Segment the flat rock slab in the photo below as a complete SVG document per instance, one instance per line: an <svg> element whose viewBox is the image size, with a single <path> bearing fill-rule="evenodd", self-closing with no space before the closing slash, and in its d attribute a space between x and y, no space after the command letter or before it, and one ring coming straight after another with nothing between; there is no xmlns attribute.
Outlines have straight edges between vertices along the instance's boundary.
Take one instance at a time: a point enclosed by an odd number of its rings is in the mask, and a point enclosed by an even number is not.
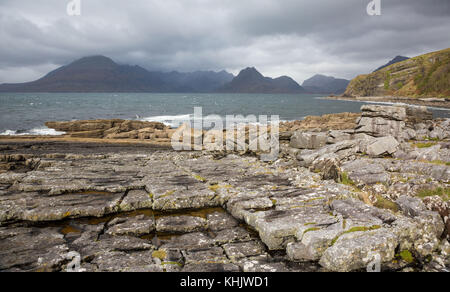
<svg viewBox="0 0 450 292"><path fill-rule="evenodd" d="M207 215L207 219L208 227L211 231L218 231L228 229L235 227L239 224L237 220L233 217L227 213L219 212L215 212Z"/></svg>
<svg viewBox="0 0 450 292"><path fill-rule="evenodd" d="M156 230L159 232L185 233L187 233L206 230L207 226L207 221L203 218L191 216L167 216L169 217L158 218L156 221Z"/></svg>
<svg viewBox="0 0 450 292"><path fill-rule="evenodd" d="M0 271L57 271L62 267L69 249L64 239L64 236L58 232L56 228L48 228L44 230L36 228L0 228Z"/></svg>
<svg viewBox="0 0 450 292"><path fill-rule="evenodd" d="M225 244L223 247L228 258L232 260L233 261L237 261L242 258L246 257L262 255L265 253L265 246L259 241L248 241L250 242L235 243Z"/></svg>
<svg viewBox="0 0 450 292"><path fill-rule="evenodd" d="M123 193L112 193L89 191L90 192L72 193L57 195L48 195L32 192L7 194L1 197L0 200L4 202L0 208L0 223L4 221L55 221L67 218L94 217L101 217L108 214L116 212Z"/></svg>
<svg viewBox="0 0 450 292"><path fill-rule="evenodd" d="M192 264L209 263L213 262L218 263L227 263L228 261L223 249L220 247L213 247L209 248L197 249L192 249L184 253L184 256L186 264Z"/></svg>
<svg viewBox="0 0 450 292"><path fill-rule="evenodd" d="M109 222L107 230L105 232L106 234L119 236L122 235L126 235L139 236L146 235L152 233L155 229L155 223L153 219L144 215L139 215L135 217L123 218L116 218Z"/></svg>
<svg viewBox="0 0 450 292"><path fill-rule="evenodd" d="M123 211L130 211L142 209L151 209L153 204L153 200L151 196L148 192L141 190L132 190L127 193L125 197L121 202L119 206L120 210Z"/></svg>

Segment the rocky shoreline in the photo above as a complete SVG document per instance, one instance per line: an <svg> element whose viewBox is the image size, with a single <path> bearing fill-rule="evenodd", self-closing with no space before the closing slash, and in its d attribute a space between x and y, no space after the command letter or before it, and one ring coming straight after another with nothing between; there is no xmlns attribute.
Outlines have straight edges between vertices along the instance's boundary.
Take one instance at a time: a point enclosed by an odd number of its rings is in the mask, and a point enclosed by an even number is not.
<svg viewBox="0 0 450 292"><path fill-rule="evenodd" d="M450 119L434 119L425 108L365 105L360 114L342 114L307 118L303 121L280 124L280 156L275 162L263 162L257 158L265 151L252 151L247 149L252 142L245 131L245 151L174 151L167 145L174 130L157 123L148 124L132 121L84 121L76 123L48 123L49 127L68 132L64 138L30 138L0 139L0 271L65 271L70 262L69 251L81 254L81 268L86 271L205 271L248 272L271 271L365 271L368 265L379 258L382 271L450 271L449 214L450 152ZM206 139L207 133L194 133L198 139Z"/></svg>
<svg viewBox="0 0 450 292"><path fill-rule="evenodd" d="M359 97L337 96L328 96L327 99L336 100L354 101L377 102L405 104L420 106L424 106L437 108L450 109L450 98L415 98L403 97L389 96Z"/></svg>

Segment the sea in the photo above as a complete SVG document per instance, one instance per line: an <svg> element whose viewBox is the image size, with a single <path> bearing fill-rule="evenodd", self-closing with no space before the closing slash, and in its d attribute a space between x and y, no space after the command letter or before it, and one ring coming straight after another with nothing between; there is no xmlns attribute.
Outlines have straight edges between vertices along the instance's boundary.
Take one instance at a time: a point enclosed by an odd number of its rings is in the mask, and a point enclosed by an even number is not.
<svg viewBox="0 0 450 292"><path fill-rule="evenodd" d="M100 119L125 119L162 122L175 128L187 120L192 119L195 107L201 107L203 116L216 115L223 117L230 115L254 116L264 115L268 116L277 115L281 121L300 120L309 115L319 115L344 112L360 112L360 108L366 102L329 100L318 94L230 94L166 93L162 94L152 93L0 93L0 135L58 135L65 134L45 127L45 121L66 121ZM435 117L450 118L450 109L430 108Z"/></svg>

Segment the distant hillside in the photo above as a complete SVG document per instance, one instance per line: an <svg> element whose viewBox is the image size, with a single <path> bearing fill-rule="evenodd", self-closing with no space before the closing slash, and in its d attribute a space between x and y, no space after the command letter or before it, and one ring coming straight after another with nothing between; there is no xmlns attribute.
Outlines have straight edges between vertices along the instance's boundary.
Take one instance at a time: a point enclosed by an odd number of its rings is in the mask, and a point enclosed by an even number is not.
<svg viewBox="0 0 450 292"><path fill-rule="evenodd" d="M450 97L450 48L444 50L415 57L386 67L373 73L365 75L360 75L351 81L344 94L346 96L353 97L358 96L362 97L367 96L394 96L417 97Z"/></svg>
<svg viewBox="0 0 450 292"><path fill-rule="evenodd" d="M222 87L218 89L219 92L230 93L302 93L306 92L300 85L291 78L286 76L279 77L274 79L273 78L265 77L259 72L255 68L247 68L243 70L230 82L226 84Z"/></svg>
<svg viewBox="0 0 450 292"><path fill-rule="evenodd" d="M151 72L139 66L119 65L109 58L102 56L93 56L80 59L68 65L59 68L49 73L41 79L32 82L16 84L4 84L0 85L0 91L7 92L211 92L229 82L235 76L224 71L218 73L210 71L202 71L190 73L185 73L173 72L169 73L159 72Z"/></svg>
<svg viewBox="0 0 450 292"><path fill-rule="evenodd" d="M386 64L380 67L373 72L375 72L380 70L384 68L394 64L397 63L404 61L409 59L409 57L400 56L396 56L395 58L390 61Z"/></svg>
<svg viewBox="0 0 450 292"><path fill-rule="evenodd" d="M302 86L308 93L329 94L340 94L344 93L350 81L345 79L339 79L329 76L327 76L318 74L308 79L303 82Z"/></svg>

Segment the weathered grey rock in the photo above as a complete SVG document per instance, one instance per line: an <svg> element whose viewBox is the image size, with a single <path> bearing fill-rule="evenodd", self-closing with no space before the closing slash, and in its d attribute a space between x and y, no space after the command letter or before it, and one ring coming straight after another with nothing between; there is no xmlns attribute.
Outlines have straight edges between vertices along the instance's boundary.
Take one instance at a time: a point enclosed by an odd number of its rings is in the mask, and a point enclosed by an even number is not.
<svg viewBox="0 0 450 292"><path fill-rule="evenodd" d="M340 162L347 159L358 152L359 148L358 147L359 142L355 140L344 141L329 145L326 146L320 149L315 151L311 150L305 150L297 155L297 159L299 160L299 164L304 167L309 167L317 159L324 156L331 154L335 154Z"/></svg>
<svg viewBox="0 0 450 292"><path fill-rule="evenodd" d="M166 232L187 233L206 230L207 226L207 221L203 218L191 216L167 216L169 217L164 217L156 219L156 230L159 232Z"/></svg>
<svg viewBox="0 0 450 292"><path fill-rule="evenodd" d="M392 120L403 121L407 118L407 107L397 106L372 105L363 105L361 108L363 118L364 117L379 117Z"/></svg>
<svg viewBox="0 0 450 292"><path fill-rule="evenodd" d="M289 272L289 268L286 265L286 264L282 262L270 261L266 259L256 259L252 260L249 260L244 262L242 265L243 272L257 273L272 272Z"/></svg>
<svg viewBox="0 0 450 292"><path fill-rule="evenodd" d="M419 106L410 106L406 107L406 112L407 118L406 120L408 124L415 124L427 122L433 119L433 115L431 111L429 111L427 107L423 106L417 107Z"/></svg>
<svg viewBox="0 0 450 292"><path fill-rule="evenodd" d="M331 179L337 181L340 179L340 161L337 155L335 154L328 154L330 155L325 154L314 161L310 169L314 172L320 172L322 176L322 179L326 180L330 180Z"/></svg>
<svg viewBox="0 0 450 292"><path fill-rule="evenodd" d="M225 272L229 273L240 272L240 269L238 265L227 263L228 264L218 263L202 263L200 264L189 264L185 265L182 271L183 272L193 273L204 272Z"/></svg>
<svg viewBox="0 0 450 292"><path fill-rule="evenodd" d="M239 224L237 220L227 213L221 212L215 212L207 215L207 218L208 228L213 231L218 231L226 229L230 229L237 226Z"/></svg>
<svg viewBox="0 0 450 292"><path fill-rule="evenodd" d="M386 136L388 137L384 137L378 138L373 142L367 146L367 154L370 156L375 157L383 155L391 155L397 151L398 149L399 143L395 138L391 136Z"/></svg>
<svg viewBox="0 0 450 292"><path fill-rule="evenodd" d="M332 271L343 272L367 268L370 263L379 259L381 264L392 260L395 255L395 250L398 244L398 241L396 236L385 229L378 229L380 230L371 231L353 232L345 234L339 237L333 246L327 249L320 260L320 264L325 268Z"/></svg>
<svg viewBox="0 0 450 292"><path fill-rule="evenodd" d="M441 156L439 152L441 148L441 145L435 145L427 148L417 149L418 154L416 158L416 160L423 161L439 161L441 160Z"/></svg>
<svg viewBox="0 0 450 292"><path fill-rule="evenodd" d="M333 144L339 142L350 140L352 139L352 134L350 131L334 130L333 130L328 133L328 137L327 142L329 144Z"/></svg>
<svg viewBox="0 0 450 292"><path fill-rule="evenodd" d="M291 138L290 147L300 149L318 149L326 145L327 141L327 134L318 132L319 133L313 132L302 132L298 131L293 134Z"/></svg>
<svg viewBox="0 0 450 292"><path fill-rule="evenodd" d="M252 239L252 236L250 232L244 228L240 227L236 227L231 229L226 229L216 232L216 236L212 239L215 244L222 244L236 242L248 241Z"/></svg>
<svg viewBox="0 0 450 292"><path fill-rule="evenodd" d="M48 272L59 271L66 260L66 256L69 250L62 234L58 233L56 228L48 228L44 229L34 228L25 228L21 227L17 228L6 227L4 228L0 227L0 271L46 271Z"/></svg>
<svg viewBox="0 0 450 292"><path fill-rule="evenodd" d="M227 263L228 261L223 249L220 247L212 247L210 248L206 248L192 249L184 253L184 256L186 264L195 264L216 262L221 263Z"/></svg>
<svg viewBox="0 0 450 292"><path fill-rule="evenodd" d="M267 211L263 213L264 215L256 219L254 223L256 229L259 233L261 240L267 245L270 250L277 250L286 248L287 244L295 241L295 237L298 231L305 228L306 225L313 222L319 224L331 224L336 223L336 218L332 216L321 207L306 207L296 209L281 211Z"/></svg>
<svg viewBox="0 0 450 292"><path fill-rule="evenodd" d="M76 251L80 253L82 260L92 259L92 258L105 253L106 252L119 252L130 253L138 251L152 251L155 247L150 243L146 240L131 236L111 236L106 234L101 236L97 238L97 233L95 237L96 238L92 238L92 231L87 233L83 233L78 239L71 243L71 249L75 249Z"/></svg>
<svg viewBox="0 0 450 292"><path fill-rule="evenodd" d="M393 136L399 139L403 137L403 131L406 125L407 115L407 111L405 107L391 106L365 105L361 107L362 112L362 117L358 120L358 124L355 130L355 133L364 133L376 137Z"/></svg>
<svg viewBox="0 0 450 292"><path fill-rule="evenodd" d="M105 233L111 235L119 236L122 235L127 235L140 236L149 234L155 230L155 223L152 218L147 217L144 215L139 215L135 217L129 217L121 218L119 217L114 219L108 223L108 228Z"/></svg>
<svg viewBox="0 0 450 292"><path fill-rule="evenodd" d="M189 250L190 249L206 248L210 247L214 245L214 241L210 237L204 233L199 232L184 234L180 236L174 237L168 243L164 244L161 248L170 249L174 248L185 249Z"/></svg>
<svg viewBox="0 0 450 292"><path fill-rule="evenodd" d="M333 240L344 232L343 224L340 222L329 226L321 227L313 224L308 226L308 229L299 231L297 238L301 241L288 244L286 251L289 258L293 261L316 261L320 259L327 248L332 244Z"/></svg>
<svg viewBox="0 0 450 292"><path fill-rule="evenodd" d="M141 190L130 190L120 204L120 210L125 211L130 211L142 209L151 209L152 207L153 201L151 197L148 192Z"/></svg>
<svg viewBox="0 0 450 292"><path fill-rule="evenodd" d="M426 206L428 210L431 210L439 213L442 218L444 222L445 227L444 236L448 239L450 239L450 205L449 201L444 201L442 197L436 196L432 196L428 197L426 197L423 201ZM450 254L450 250L448 253Z"/></svg>
<svg viewBox="0 0 450 292"><path fill-rule="evenodd" d="M21 220L28 221L55 221L67 218L94 217L100 217L117 211L120 200L123 194L119 193L88 192L64 194L57 196L50 196L32 192L22 193L20 192L0 197L0 201L4 201L0 208L0 222L7 221L17 221Z"/></svg>
<svg viewBox="0 0 450 292"><path fill-rule="evenodd" d="M223 247L228 258L233 261L236 261L242 258L247 257L261 255L265 252L265 248L263 244L259 241L248 241L250 242L235 243L225 244Z"/></svg>
<svg viewBox="0 0 450 292"><path fill-rule="evenodd" d="M394 120L390 120L378 117L372 118L366 117L362 117L359 121L357 128L355 129L355 133L362 133L370 135L376 137L382 137L392 135L390 136L401 137L402 133L405 126L405 122L401 121Z"/></svg>
<svg viewBox="0 0 450 292"><path fill-rule="evenodd" d="M349 178L358 185L370 185L380 183L386 183L390 181L390 177L381 164L365 159L359 159L345 163L341 166L342 170L348 173Z"/></svg>
<svg viewBox="0 0 450 292"><path fill-rule="evenodd" d="M106 252L98 255L90 262L98 267L97 271L104 272L163 272L163 267L155 262L152 257L152 252L150 251L126 252L115 251L111 252Z"/></svg>
<svg viewBox="0 0 450 292"><path fill-rule="evenodd" d="M363 226L368 227L379 226L385 223L389 224L395 221L396 217L391 213L386 210L380 209L367 205L361 201L354 199L346 199L344 200L336 200L331 203L330 208L345 218L346 218L346 228L350 228L352 224L359 227Z"/></svg>
<svg viewBox="0 0 450 292"><path fill-rule="evenodd" d="M395 252L407 249L420 259L432 255L434 263L440 261L441 237L444 230L444 222L438 213L422 210L415 218L369 206L361 201L347 199L359 196L373 203L374 196L379 195L394 200L403 194L414 194L423 187L439 187L450 181L450 170L445 164L381 158L359 158L363 144L368 146L375 138L365 134L355 134L353 139L326 145L319 149L301 150L301 156L311 156L310 165L325 171L327 158L331 158L361 190L329 180L321 180L320 176L283 158L271 164L263 163L252 157L199 153L162 151L138 154L89 154L50 154L26 159L41 159L38 167L19 174L10 170L0 175L0 224L16 221L15 226L25 226L20 221L26 218L38 221L39 232L32 228L32 235L23 236L21 240L31 240L37 235L47 238L48 232L58 234L67 250L80 252L82 260L82 267L89 271L282 271L339 270L332 265L344 266L345 270L364 269L370 245L390 259L392 238L396 240ZM199 230L194 227L198 224L172 224L167 231L154 237L154 224L151 210L133 211L139 209L177 210L223 206L227 213L198 210L207 218L193 217L195 212L182 213L201 222ZM32 248L36 254L45 253L47 246L43 238L40 244ZM157 212L155 217L162 223L174 220L164 212ZM30 263L29 267L17 266L4 270L38 270L38 265ZM67 259L56 261L50 270L64 270ZM439 141L441 158L445 159L448 146ZM403 266L385 263L381 266L395 270ZM26 251L23 256L31 263L34 255ZM407 144L403 144L400 150L408 152ZM323 268L318 267L318 261L325 263ZM427 205L427 209L435 209L434 205ZM435 129L440 122L433 121ZM422 129L432 126L424 123ZM9 241L0 239L0 245ZM244 220L249 226L237 221ZM63 209L74 213L66 214ZM185 233L200 230L204 232ZM72 219L60 222L64 218Z"/></svg>
<svg viewBox="0 0 450 292"><path fill-rule="evenodd" d="M425 205L420 199L412 197L406 196L400 196L396 201L397 204L402 212L407 216L414 217L418 216L423 212L427 210Z"/></svg>

